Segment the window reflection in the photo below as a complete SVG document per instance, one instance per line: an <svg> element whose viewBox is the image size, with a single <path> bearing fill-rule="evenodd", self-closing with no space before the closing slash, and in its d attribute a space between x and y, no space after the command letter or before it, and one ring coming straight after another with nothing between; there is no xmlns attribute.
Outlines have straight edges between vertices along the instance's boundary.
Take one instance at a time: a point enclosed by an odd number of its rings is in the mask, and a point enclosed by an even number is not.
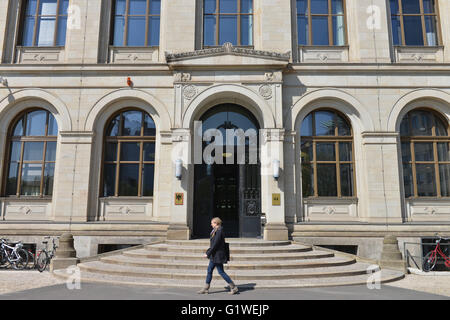
<svg viewBox="0 0 450 320"><path fill-rule="evenodd" d="M204 7L203 30L203 42L204 46L217 46L222 45L228 42L238 46L253 46L253 0L203 0Z"/></svg>
<svg viewBox="0 0 450 320"><path fill-rule="evenodd" d="M8 175L6 181L5 196L52 196L54 169L56 159L58 127L55 118L50 112L44 110L36 109L24 113L18 117L12 126L10 133L9 140Z"/></svg>
<svg viewBox="0 0 450 320"><path fill-rule="evenodd" d="M450 163L448 124L438 115L432 111L424 109L418 109L410 112L403 118L400 128L401 140L401 146L405 195L406 198L413 197L449 197L449 183L448 167Z"/></svg>
<svg viewBox="0 0 450 320"><path fill-rule="evenodd" d="M38 0L28 0L25 5L26 5L25 13L23 17L22 38L22 46L63 46L65 45L67 25L69 0ZM37 8L38 2L39 4L39 8Z"/></svg>
<svg viewBox="0 0 450 320"><path fill-rule="evenodd" d="M346 41L345 36L345 24L344 5L343 0L333 0L329 2L328 0L297 0L297 18L298 40L298 45L309 45L340 46L345 45Z"/></svg>
<svg viewBox="0 0 450 320"><path fill-rule="evenodd" d="M437 29L439 25L439 22L437 14L437 2L434 0L390 0L391 21L392 29L393 45L414 46L438 46L438 34Z"/></svg>
<svg viewBox="0 0 450 320"><path fill-rule="evenodd" d="M106 132L104 152L104 156L102 193L104 197L119 196L153 196L154 172L149 172L154 169L155 157L156 127L152 118L146 113L139 110L126 110L112 117L106 127Z"/></svg>
<svg viewBox="0 0 450 320"><path fill-rule="evenodd" d="M160 14L161 0L114 0L114 9L112 45L117 46L139 47L150 46L159 46L160 32Z"/></svg>
<svg viewBox="0 0 450 320"><path fill-rule="evenodd" d="M347 120L340 114L332 110L319 110L311 113L305 118L301 126L301 147L302 179L302 191L303 197L355 197L354 178L354 166L353 141L351 128Z"/></svg>

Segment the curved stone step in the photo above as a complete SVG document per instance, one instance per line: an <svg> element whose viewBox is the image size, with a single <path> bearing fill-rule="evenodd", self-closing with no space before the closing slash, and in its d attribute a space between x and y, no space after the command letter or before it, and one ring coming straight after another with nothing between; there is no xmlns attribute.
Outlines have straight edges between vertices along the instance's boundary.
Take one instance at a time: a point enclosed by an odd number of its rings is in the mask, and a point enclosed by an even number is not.
<svg viewBox="0 0 450 320"><path fill-rule="evenodd" d="M291 241L270 241L254 239L236 239L230 238L225 241L230 244L230 248L237 247L266 247L287 246L292 244ZM200 239L198 240L166 240L165 243L170 245L185 246L185 245L192 246L200 246L209 247L210 242L209 239Z"/></svg>
<svg viewBox="0 0 450 320"><path fill-rule="evenodd" d="M334 257L334 253L322 251L311 250L313 249L302 252L298 252L279 254L281 253L267 254L262 255L260 254L230 254L231 261L276 261L299 260L306 259L329 258ZM155 259L176 260L197 261L204 261L204 252L199 253L181 252L176 253L161 251L151 251L147 249L139 249L123 252L122 254L126 256Z"/></svg>
<svg viewBox="0 0 450 320"><path fill-rule="evenodd" d="M328 267L349 265L355 263L357 259L344 257L333 257L328 259L312 259L294 260L284 263L277 261L259 261L255 262L243 261L234 261L225 265L225 270L255 270L292 269L309 268ZM195 262L191 262L157 259L152 259L126 256L122 255L114 256L101 258L100 262L111 264L115 264L127 266L147 267L151 268L184 269L197 269L206 270L209 262L207 259L200 260Z"/></svg>
<svg viewBox="0 0 450 320"><path fill-rule="evenodd" d="M383 269L380 273L376 273L372 275L367 274L355 276L346 276L335 278L318 278L279 280L238 281L234 282L241 290L246 288L253 289L290 288L305 288L326 287L341 286L364 285L372 282L373 277L379 277L380 283L386 283L404 279L404 273L397 271ZM171 279L132 277L93 273L81 271L81 283L106 283L116 285L127 285L148 287L169 288L192 288L194 294L199 289L204 286L204 279L198 280L194 280L178 279L175 281ZM226 284L222 279L218 281L213 281L211 287L210 293L223 291ZM67 279L74 276L66 273L65 270L55 270L54 275L63 279Z"/></svg>
<svg viewBox="0 0 450 320"><path fill-rule="evenodd" d="M229 276L236 280L273 280L328 277L339 277L366 274L370 272L368 269L369 265L364 263L357 263L345 266L328 267L309 269L278 269L271 272L266 270L228 270ZM137 277L141 277L145 278L150 277L170 279L204 279L206 274L206 268L203 270L190 269L192 270L179 270L182 272L176 272L166 268L151 268L108 264L100 261L91 261L93 262L82 263L78 265L80 270L94 273ZM216 272L213 277L216 279L222 279ZM377 270L380 268L377 266Z"/></svg>
<svg viewBox="0 0 450 320"><path fill-rule="evenodd" d="M259 255L278 253L282 254L287 253L312 251L312 248L309 246L299 245L295 244L295 245L282 246L274 247L230 247L230 255L237 254L261 254ZM151 251L177 252L192 253L204 254L208 248L208 246L204 247L198 246L192 246L182 245L184 246L170 245L165 243L163 244L159 244L149 245L145 246L145 249Z"/></svg>

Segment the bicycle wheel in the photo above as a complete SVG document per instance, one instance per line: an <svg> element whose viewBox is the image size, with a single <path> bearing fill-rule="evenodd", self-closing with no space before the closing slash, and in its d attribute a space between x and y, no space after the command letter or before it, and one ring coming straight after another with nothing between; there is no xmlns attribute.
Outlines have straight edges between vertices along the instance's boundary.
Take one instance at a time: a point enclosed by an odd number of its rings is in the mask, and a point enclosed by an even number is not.
<svg viewBox="0 0 450 320"><path fill-rule="evenodd" d="M29 257L29 256L27 251L23 249L19 249L16 253L16 257L17 259L13 264L13 268L17 270L23 270L28 265Z"/></svg>
<svg viewBox="0 0 450 320"><path fill-rule="evenodd" d="M37 268L39 272L43 272L46 269L48 261L48 255L46 251L41 251L38 256L36 260L36 268Z"/></svg>
<svg viewBox="0 0 450 320"><path fill-rule="evenodd" d="M432 251L425 256L423 264L423 271L428 272L434 269L435 266L437 261L437 257L435 253Z"/></svg>

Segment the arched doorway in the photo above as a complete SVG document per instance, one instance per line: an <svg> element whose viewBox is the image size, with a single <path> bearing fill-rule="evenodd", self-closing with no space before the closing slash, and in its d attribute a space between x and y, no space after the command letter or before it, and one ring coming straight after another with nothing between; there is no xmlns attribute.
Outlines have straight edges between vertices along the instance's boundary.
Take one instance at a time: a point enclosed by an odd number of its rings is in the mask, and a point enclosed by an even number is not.
<svg viewBox="0 0 450 320"><path fill-rule="evenodd" d="M211 230L210 221L212 217L220 217L224 223L224 229L227 237L257 237L261 235L261 223L260 219L261 203L261 184L259 154L259 124L253 114L243 107L233 104L222 104L209 109L200 119L202 125L195 130L196 140L203 142L201 147L202 153L201 162L195 164L194 193L193 237L198 238L208 237Z"/></svg>

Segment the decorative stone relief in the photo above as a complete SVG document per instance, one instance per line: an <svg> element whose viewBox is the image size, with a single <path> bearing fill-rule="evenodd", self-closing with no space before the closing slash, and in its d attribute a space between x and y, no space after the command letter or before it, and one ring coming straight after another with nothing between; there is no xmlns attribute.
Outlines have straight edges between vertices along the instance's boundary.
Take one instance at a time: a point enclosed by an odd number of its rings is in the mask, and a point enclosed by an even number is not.
<svg viewBox="0 0 450 320"><path fill-rule="evenodd" d="M183 90L183 95L185 99L190 100L194 98L197 94L197 88L193 85L187 85L189 86L185 86Z"/></svg>
<svg viewBox="0 0 450 320"><path fill-rule="evenodd" d="M318 53L317 56L317 58L323 62L327 61L328 59L328 55L322 53Z"/></svg>
<svg viewBox="0 0 450 320"><path fill-rule="evenodd" d="M328 47L326 46L322 47L316 46L312 47L308 46L300 46L299 49L299 57L302 62L319 62L323 63L328 62L330 63L335 62L348 62L348 47L345 46L341 47Z"/></svg>
<svg viewBox="0 0 450 320"><path fill-rule="evenodd" d="M282 80L282 76L281 72L267 72L269 73L265 73L265 80L268 82L281 82Z"/></svg>
<svg viewBox="0 0 450 320"><path fill-rule="evenodd" d="M125 215L130 214L131 210L128 206L122 206L124 207L120 207L119 210L121 213Z"/></svg>
<svg viewBox="0 0 450 320"><path fill-rule="evenodd" d="M26 206L22 206L20 209L20 210L23 214L28 215L32 213L32 209L30 207Z"/></svg>
<svg viewBox="0 0 450 320"><path fill-rule="evenodd" d="M424 211L429 215L436 215L437 211L437 209L433 207L428 207L424 208Z"/></svg>
<svg viewBox="0 0 450 320"><path fill-rule="evenodd" d="M186 82L191 81L191 74L189 73L184 73L178 72L174 74L174 82Z"/></svg>
<svg viewBox="0 0 450 320"><path fill-rule="evenodd" d="M18 63L55 63L62 62L64 49L57 47L16 47L17 53L16 55Z"/></svg>
<svg viewBox="0 0 450 320"><path fill-rule="evenodd" d="M110 47L110 61L113 63L122 63L126 64L131 63L150 63L157 59L158 50L154 48L147 48L143 47L141 48L129 47L131 48L125 47Z"/></svg>
<svg viewBox="0 0 450 320"><path fill-rule="evenodd" d="M267 100L270 100L272 97L273 93L272 89L270 85L263 85L259 88L259 92L262 97Z"/></svg>
<svg viewBox="0 0 450 320"><path fill-rule="evenodd" d="M259 131L262 133L264 143L274 141L284 141L285 136L285 132L284 129L263 129Z"/></svg>
<svg viewBox="0 0 450 320"><path fill-rule="evenodd" d="M188 52L171 54L167 52L165 53L167 62L171 62L196 57L217 55L225 53L237 55L250 56L257 57L261 57L286 61L289 61L292 52L282 53L272 52L268 51L256 50L248 48L236 47L229 42L218 48L212 48Z"/></svg>
<svg viewBox="0 0 450 320"><path fill-rule="evenodd" d="M335 214L336 210L336 209L330 206L326 207L324 207L323 210L323 212L329 215L331 215Z"/></svg>
<svg viewBox="0 0 450 320"><path fill-rule="evenodd" d="M444 62L444 52L443 47L408 47L396 46L395 49L396 62L417 63L423 63Z"/></svg>
<svg viewBox="0 0 450 320"><path fill-rule="evenodd" d="M178 132L174 132L172 135L172 142L188 142L190 138L190 133L188 132L181 132L183 133Z"/></svg>

